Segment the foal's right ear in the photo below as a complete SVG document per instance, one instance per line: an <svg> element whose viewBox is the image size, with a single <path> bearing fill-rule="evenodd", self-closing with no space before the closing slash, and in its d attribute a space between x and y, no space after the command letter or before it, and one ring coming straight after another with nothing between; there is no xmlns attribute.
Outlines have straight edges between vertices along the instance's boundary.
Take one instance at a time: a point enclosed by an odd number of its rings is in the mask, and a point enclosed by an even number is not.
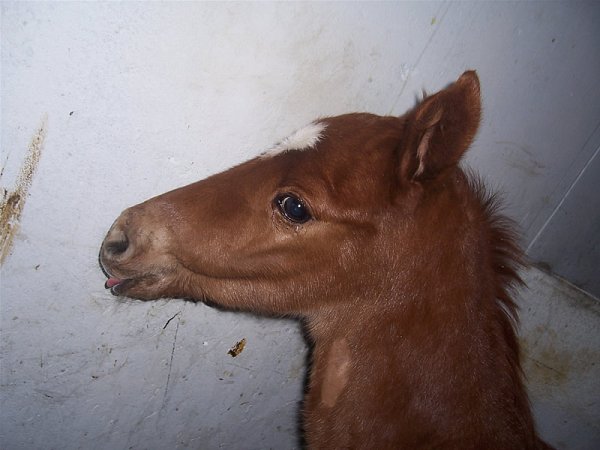
<svg viewBox="0 0 600 450"><path fill-rule="evenodd" d="M426 98L405 116L406 122L406 127L404 143L400 151L400 160L399 175L402 182L421 181L434 178L444 169L456 165L471 143L478 129L481 113L480 89L477 74L473 71L467 71L457 81L438 93Z"/></svg>

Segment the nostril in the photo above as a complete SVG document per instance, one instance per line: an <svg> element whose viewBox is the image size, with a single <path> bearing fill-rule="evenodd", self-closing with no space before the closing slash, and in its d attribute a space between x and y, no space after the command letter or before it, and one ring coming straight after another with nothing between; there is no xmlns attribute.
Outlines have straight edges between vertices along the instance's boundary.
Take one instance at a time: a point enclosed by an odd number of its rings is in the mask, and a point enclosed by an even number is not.
<svg viewBox="0 0 600 450"><path fill-rule="evenodd" d="M105 252L113 256L117 256L122 254L128 249L129 245L129 241L124 233L119 233L119 235L112 237L105 242L104 247Z"/></svg>
<svg viewBox="0 0 600 450"><path fill-rule="evenodd" d="M115 255L121 254L125 252L128 247L128 243L125 239L125 241L114 241L106 243L105 248L108 253Z"/></svg>

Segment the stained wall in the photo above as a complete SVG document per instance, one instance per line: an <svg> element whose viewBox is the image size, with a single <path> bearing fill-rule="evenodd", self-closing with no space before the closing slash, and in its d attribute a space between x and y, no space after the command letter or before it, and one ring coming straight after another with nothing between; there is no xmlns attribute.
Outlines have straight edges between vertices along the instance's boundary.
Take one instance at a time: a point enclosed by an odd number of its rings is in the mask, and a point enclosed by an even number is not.
<svg viewBox="0 0 600 450"><path fill-rule="evenodd" d="M98 246L111 223L123 208L175 187L200 179L253 156L316 117L354 111L401 115L426 90L431 93L455 79L466 69L478 69L484 97L484 119L467 161L506 194L507 210L523 228L523 244L533 260L598 296L598 149L600 145L600 60L594 57L600 45L600 8L594 2L452 3L37 3L1 3L1 100L2 270L0 290L1 374L0 442L3 448L297 448L297 404L301 397L306 349L296 323L223 312L179 300L146 303L116 300L103 290L104 278L97 265ZM551 419L539 412L542 428L560 448L589 448L598 438L597 426L576 433L567 425L558 436L561 406ZM539 297L540 287L522 314L553 330L556 342L563 342L559 321L570 316ZM582 343L588 351L598 350L597 313L586 313L590 338ZM598 418L597 409L575 410L565 424L575 424L577 417ZM245 337L245 350L233 359L227 351ZM570 294L560 294L555 302L573 304ZM592 374L589 364L582 369L587 380ZM536 405L545 405L543 388ZM553 342L546 335L534 342ZM598 361L597 352L586 360Z"/></svg>

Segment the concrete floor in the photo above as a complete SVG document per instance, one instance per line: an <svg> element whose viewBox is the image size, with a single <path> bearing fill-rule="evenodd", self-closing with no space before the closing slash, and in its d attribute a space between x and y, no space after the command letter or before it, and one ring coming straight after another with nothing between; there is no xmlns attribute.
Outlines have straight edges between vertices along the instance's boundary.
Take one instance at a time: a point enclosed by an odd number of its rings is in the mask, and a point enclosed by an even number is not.
<svg viewBox="0 0 600 450"><path fill-rule="evenodd" d="M533 267L523 274L529 288L522 292L521 311L521 328L523 363L528 382L530 397L540 432L544 438L558 449L580 450L587 449L591 450L600 448L600 301L559 278L551 276Z"/></svg>

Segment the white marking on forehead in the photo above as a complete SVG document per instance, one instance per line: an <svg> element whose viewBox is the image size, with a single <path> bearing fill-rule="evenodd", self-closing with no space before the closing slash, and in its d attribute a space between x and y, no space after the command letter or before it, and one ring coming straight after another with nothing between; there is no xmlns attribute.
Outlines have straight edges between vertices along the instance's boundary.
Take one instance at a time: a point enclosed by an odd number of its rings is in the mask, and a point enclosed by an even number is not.
<svg viewBox="0 0 600 450"><path fill-rule="evenodd" d="M293 150L304 150L314 148L318 142L322 139L324 130L326 129L326 125L321 122L313 122L308 125L296 131L270 149L260 155L261 158L270 157L285 152Z"/></svg>

